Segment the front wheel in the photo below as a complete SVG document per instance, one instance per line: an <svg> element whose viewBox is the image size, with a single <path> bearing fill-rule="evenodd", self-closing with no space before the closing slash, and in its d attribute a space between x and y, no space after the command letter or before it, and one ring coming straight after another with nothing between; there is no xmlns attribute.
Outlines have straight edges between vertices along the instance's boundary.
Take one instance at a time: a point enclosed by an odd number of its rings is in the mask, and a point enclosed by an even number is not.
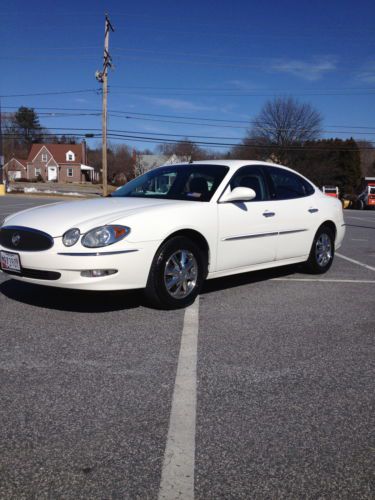
<svg viewBox="0 0 375 500"><path fill-rule="evenodd" d="M206 274L207 266L206 258L198 245L190 239L183 236L176 236L163 243L156 253L151 267L145 292L146 296L151 304L157 307L172 309L185 307L193 303L199 292Z"/></svg>
<svg viewBox="0 0 375 500"><path fill-rule="evenodd" d="M330 227L326 226L322 226L317 232L314 238L309 257L305 266L307 272L314 274L322 274L328 271L332 264L334 256L334 233Z"/></svg>

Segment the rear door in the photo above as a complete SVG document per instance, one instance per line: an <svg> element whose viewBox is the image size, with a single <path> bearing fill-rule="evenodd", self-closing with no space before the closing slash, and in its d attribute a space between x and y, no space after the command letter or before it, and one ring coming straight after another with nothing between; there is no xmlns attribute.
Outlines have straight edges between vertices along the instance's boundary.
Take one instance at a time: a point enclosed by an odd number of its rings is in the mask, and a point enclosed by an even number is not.
<svg viewBox="0 0 375 500"><path fill-rule="evenodd" d="M320 218L318 200L314 195L315 189L312 185L299 175L283 168L267 166L265 170L269 183L269 187L271 199L277 213L277 229L279 233L276 252L276 260L282 260L304 256L309 254L313 239L318 226Z"/></svg>

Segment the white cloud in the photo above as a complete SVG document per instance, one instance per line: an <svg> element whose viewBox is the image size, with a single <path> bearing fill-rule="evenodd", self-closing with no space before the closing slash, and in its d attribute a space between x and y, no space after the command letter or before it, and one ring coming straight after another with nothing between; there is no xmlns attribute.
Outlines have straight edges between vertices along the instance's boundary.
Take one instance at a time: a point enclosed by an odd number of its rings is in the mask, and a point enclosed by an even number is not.
<svg viewBox="0 0 375 500"><path fill-rule="evenodd" d="M210 111L214 109L214 108L206 106L200 105L190 101L177 99L167 98L147 98L148 101L155 105L165 107L173 110L174 111L178 111L191 112Z"/></svg>
<svg viewBox="0 0 375 500"><path fill-rule="evenodd" d="M280 60L270 63L269 69L274 72L286 73L310 81L316 81L322 78L326 73L334 71L336 68L337 62L335 58L331 56L325 56L319 59L317 58L310 62L298 60Z"/></svg>
<svg viewBox="0 0 375 500"><path fill-rule="evenodd" d="M234 90L250 91L259 89L263 87L261 87L250 82L245 80L230 80L225 83L234 87Z"/></svg>
<svg viewBox="0 0 375 500"><path fill-rule="evenodd" d="M364 83L370 84L374 84L375 82L375 62L371 62L364 67L363 68L357 75L357 79Z"/></svg>

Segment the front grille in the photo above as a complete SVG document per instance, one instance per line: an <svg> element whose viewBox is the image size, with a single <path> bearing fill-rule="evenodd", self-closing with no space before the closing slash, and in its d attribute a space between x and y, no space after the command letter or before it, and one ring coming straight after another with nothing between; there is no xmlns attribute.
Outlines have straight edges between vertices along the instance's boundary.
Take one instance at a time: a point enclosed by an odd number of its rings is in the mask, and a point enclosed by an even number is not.
<svg viewBox="0 0 375 500"><path fill-rule="evenodd" d="M48 234L41 231L30 228L18 226L6 226L0 229L0 245L5 248L17 251L41 251L50 249L53 246L54 242L53 238Z"/></svg>
<svg viewBox="0 0 375 500"><path fill-rule="evenodd" d="M4 273L11 275L29 278L35 279L46 280L51 280L49 281L57 280L61 277L61 273L52 271L38 270L22 268L22 269L21 273L3 270Z"/></svg>

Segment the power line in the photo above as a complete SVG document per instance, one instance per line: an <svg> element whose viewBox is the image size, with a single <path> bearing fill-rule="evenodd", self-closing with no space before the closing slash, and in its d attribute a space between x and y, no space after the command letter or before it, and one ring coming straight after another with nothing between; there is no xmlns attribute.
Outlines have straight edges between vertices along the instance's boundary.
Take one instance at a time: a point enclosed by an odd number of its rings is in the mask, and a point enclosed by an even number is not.
<svg viewBox="0 0 375 500"><path fill-rule="evenodd" d="M193 123L178 121L143 118L131 117L116 114L116 112L109 112L108 115L118 118L127 119L132 119L144 121L151 121L159 123L168 123L193 126L207 126L219 128L228 128L249 130L248 126L219 125L203 123ZM45 119L50 118L73 117L100 116L100 111L93 113L56 113L52 112L48 113L38 113L39 116ZM321 130L321 133L342 134L375 135L375 132L362 132L346 130ZM254 128L257 128L264 130L273 130L275 128L260 126ZM74 130L94 130L86 127L84 128L74 128ZM58 128L48 127L51 130L59 130L65 127ZM293 130L304 131L307 129L300 128L296 128ZM278 128L278 130L282 131L291 130L289 129ZM195 136L188 134L192 137L196 137ZM139 133L143 133L140 130Z"/></svg>
<svg viewBox="0 0 375 500"><path fill-rule="evenodd" d="M141 134L147 136L153 136L155 135L173 137L180 137L185 134L162 133L160 132L145 132L133 130L126 130L108 129L108 131L114 133L137 134ZM207 139L230 140L238 140L240 141L244 139L243 137L234 137L212 136L198 135L190 134L186 134L190 138ZM99 131L102 130L98 128L82 127L48 127L48 130L57 130L82 131ZM350 131L321 131L324 133L341 133L350 134ZM261 126L263 127L258 127L259 129L264 130L272 131L275 129L270 127L269 128ZM300 132L306 131L308 129L300 128L296 128L292 130ZM291 130L290 128L278 128L277 130L283 131L283 132ZM358 134L368 134L365 132L355 132ZM375 132L372 132L371 135L375 135Z"/></svg>
<svg viewBox="0 0 375 500"><path fill-rule="evenodd" d="M359 148L341 147L333 148L326 148L317 146L313 147L300 145L282 146L271 144L256 143L256 141L246 144L242 143L222 142L215 142L209 141L197 140L192 142L197 145L219 147L232 147L247 148L251 147L267 149L282 149L308 151L325 151L329 150L348 151L358 151ZM165 143L171 143L171 144L189 141L189 138L184 138L176 134L147 133L134 131L108 130L108 137L119 139L131 139L140 142ZM102 138L101 129L95 128L86 128L82 129L74 128L57 128L56 130L63 130L64 135L69 135L69 132L78 137L84 137L88 134L82 133L82 131L92 131L94 138ZM202 139L207 138L229 140L236 140L236 138L227 138L200 136L191 136ZM22 134L12 133L5 133L4 137L22 138ZM52 133L44 133L47 137L57 135ZM362 150L373 150L373 147L360 148ZM366 141L374 146L375 142Z"/></svg>
<svg viewBox="0 0 375 500"><path fill-rule="evenodd" d="M26 97L35 96L58 95L70 94L83 93L89 93L93 92L98 94L101 93L101 89L79 89L81 90L59 91L52 91L35 93L21 94L16 94L0 95L1 98Z"/></svg>
<svg viewBox="0 0 375 500"><path fill-rule="evenodd" d="M241 92L248 91L255 91L258 89L254 88L243 89L232 87L228 88L224 87L216 87L212 86L206 87L176 87L154 86L131 86L115 85L111 85L111 88L133 89L140 90L162 90L169 91L173 90L188 91L210 91L208 92L217 91L237 91ZM364 90L369 91L375 91L375 87L366 88L362 87L350 87L348 88L332 88L320 89L320 90L329 92L330 91L334 92L337 91L360 91ZM264 92L280 92L287 91L291 93L297 90L293 89L267 88L269 89L260 89ZM315 91L315 89L302 89L302 91L310 92Z"/></svg>
<svg viewBox="0 0 375 500"><path fill-rule="evenodd" d="M247 120L238 120L198 117L177 115L159 114L145 113L123 110L114 110L109 112L113 115L111 116L123 117L129 119L140 119L140 120L152 118L170 118L178 120L191 120L191 122L183 122L175 121L172 123L181 124L207 126L213 126L210 122L220 123L220 125L215 125L215 127L230 128L249 128L249 124L256 123L256 121L250 118ZM76 111L94 113L94 115L101 113L101 109L83 108L38 107L35 107L36 110L51 110L51 114L55 111ZM368 126L346 125L328 125L327 123L326 127L333 128L359 129L362 130L375 130L375 126L370 127ZM240 126L224 125L227 123L235 124L239 123L246 124L248 125L244 127ZM11 106L5 107L3 106L3 109L19 109L16 107ZM326 130L327 133L334 133L334 130ZM84 112L82 116L87 116ZM350 133L350 131L345 131L345 133ZM208 123L201 123L203 121ZM199 123L194 123L198 121Z"/></svg>

